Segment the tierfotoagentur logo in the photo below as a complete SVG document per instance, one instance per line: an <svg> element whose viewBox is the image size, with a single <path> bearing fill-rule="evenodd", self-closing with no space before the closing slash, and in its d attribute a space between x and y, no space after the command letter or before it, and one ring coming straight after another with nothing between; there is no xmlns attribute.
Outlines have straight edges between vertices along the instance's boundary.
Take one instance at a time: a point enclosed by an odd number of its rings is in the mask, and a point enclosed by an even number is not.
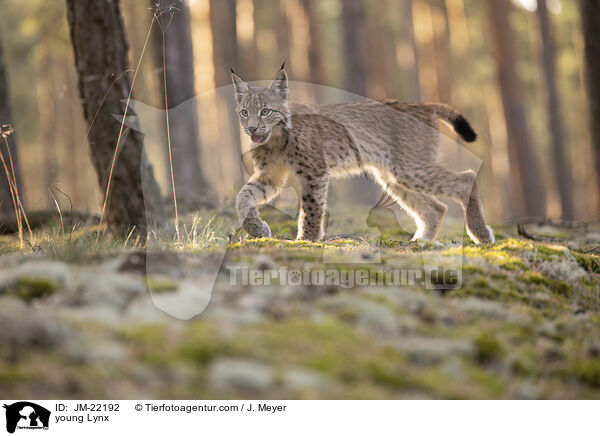
<svg viewBox="0 0 600 436"><path fill-rule="evenodd" d="M421 285L428 289L445 289L449 287L456 287L460 280L460 270L451 269L445 270L443 266L438 266L434 268L418 269L399 269L387 267L374 268L328 269L311 269L307 267L300 269L290 269L284 266L277 269L256 269L241 265L227 265L226 268L229 272L229 286L267 286L272 285L289 286L338 286L344 288L352 288L356 286L410 286Z"/></svg>
<svg viewBox="0 0 600 436"><path fill-rule="evenodd" d="M10 434L14 433L16 429L36 430L37 429L48 429L51 412L45 408L35 403L25 401L21 401L8 405L4 405L6 417L6 429Z"/></svg>

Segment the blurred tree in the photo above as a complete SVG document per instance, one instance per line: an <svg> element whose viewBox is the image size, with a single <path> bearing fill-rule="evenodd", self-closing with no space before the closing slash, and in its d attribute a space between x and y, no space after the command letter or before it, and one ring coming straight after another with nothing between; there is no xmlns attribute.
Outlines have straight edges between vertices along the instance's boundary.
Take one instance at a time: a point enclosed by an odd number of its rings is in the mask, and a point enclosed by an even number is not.
<svg viewBox="0 0 600 436"><path fill-rule="evenodd" d="M445 0L430 0L431 6L430 10L432 23L434 32L433 38L435 58L435 63L439 101L448 104L452 102L451 64L450 35L448 17L448 13Z"/></svg>
<svg viewBox="0 0 600 436"><path fill-rule="evenodd" d="M256 35L256 30L258 19L258 9L256 0L238 0L236 13L238 21L240 18L245 24L244 29L236 29L239 55L240 59L241 69L246 77L257 78L257 58Z"/></svg>
<svg viewBox="0 0 600 436"><path fill-rule="evenodd" d="M103 0L66 0L68 21L70 28L84 117L89 127L89 140L92 162L96 171L99 185L106 198L106 220L112 228L120 232L136 227L136 232L143 234L148 226L164 224L164 214L159 188L143 150L143 135L135 129L125 129L118 143L122 127L113 115L123 113L124 101L130 94L130 83L126 73L128 45L123 24L118 0L107 2ZM109 190L107 188L115 147L119 147Z"/></svg>
<svg viewBox="0 0 600 436"><path fill-rule="evenodd" d="M304 11L308 21L308 32L309 36L308 51L309 81L314 84L324 84L324 77L322 61L320 30L318 21L318 17L315 11L315 0L301 0L301 5Z"/></svg>
<svg viewBox="0 0 600 436"><path fill-rule="evenodd" d="M215 87L222 87L231 84L230 68L237 67L238 63L238 55L236 21L236 0L210 0L210 24L212 35L212 45ZM241 142L239 134L239 120L232 103L233 94L232 92L231 101L224 102L227 108L228 119L231 132L233 136L234 157L235 156L241 156ZM240 157L239 166L240 182L244 177L244 169L242 161Z"/></svg>
<svg viewBox="0 0 600 436"><path fill-rule="evenodd" d="M346 90L353 93L366 96L367 92L366 51L366 19L364 7L362 0L344 0L342 3L342 12L341 16L343 28L345 65L345 82Z"/></svg>
<svg viewBox="0 0 600 436"><path fill-rule="evenodd" d="M81 145L76 136L77 124L78 117L76 112L78 108L78 98L75 87L64 85L61 110L62 117L62 141L64 141L66 154L68 157L66 164L67 179L69 182L69 196L74 206L77 207L81 206L81 198L82 184L79 178L82 171L80 167L81 161L79 157L81 153L79 149ZM62 80L63 84L72 83L70 72L67 67L67 56L63 55L62 66Z"/></svg>
<svg viewBox="0 0 600 436"><path fill-rule="evenodd" d="M166 100L169 110L187 101L184 111L177 111L177 115L169 118L171 150L170 158L167 144L166 125L164 129L165 137L164 147L168 163L172 157L173 177L179 212L186 213L205 207L212 207L217 202L200 165L200 142L197 107L194 100L187 102L196 96L194 84L194 62L189 9L186 3L178 0L150 0L150 5L157 17L157 25L153 30L153 50L155 65L159 78L158 84L162 98L162 108ZM167 180L171 181L171 167L167 164ZM169 189L170 205L173 201L173 191ZM166 69L166 78L163 76Z"/></svg>
<svg viewBox="0 0 600 436"><path fill-rule="evenodd" d="M544 185L542 180L528 127L522 86L516 70L517 60L511 25L509 18L511 7L509 0L489 0L486 2L494 45L494 52L497 68L497 73L502 99L507 130L508 153L510 163L511 193L514 197L513 202L517 214L526 214L532 216L545 216L546 210Z"/></svg>
<svg viewBox="0 0 600 436"><path fill-rule="evenodd" d="M4 63L4 54L1 38L0 40L0 127L4 125L12 125L12 117L11 113L7 72ZM5 214L13 213L14 209L7 177L3 165L0 169L0 213ZM17 187L22 187L22 180L16 146L15 132L6 137L12 157ZM9 163L5 140L0 138L0 148L5 158L8 167ZM25 204L23 189L19 189L19 193L21 198L21 202Z"/></svg>
<svg viewBox="0 0 600 436"><path fill-rule="evenodd" d="M270 13L274 15L274 23L275 33L277 40L277 48L279 57L282 57L286 62L288 66L288 72L293 72L293 67L294 59L291 58L290 54L291 50L290 45L290 24L287 19L284 3L280 1L280 2L267 1L265 5L268 9L271 9ZM279 3L276 7L274 3Z"/></svg>
<svg viewBox="0 0 600 436"><path fill-rule="evenodd" d="M237 32L236 23L236 0L210 0L210 22L213 39L213 52L214 74L215 87L220 87L231 83L230 67L236 67L238 62Z"/></svg>
<svg viewBox="0 0 600 436"><path fill-rule="evenodd" d="M366 63L367 69L367 88L370 99L382 99L394 95L392 89L390 78L397 74L397 68L391 68L391 63L387 61L394 58L393 38L391 29L389 25L389 15L384 8L367 8L367 29L366 27L367 39L366 43L367 49Z"/></svg>
<svg viewBox="0 0 600 436"><path fill-rule="evenodd" d="M37 66L39 70L37 84L39 122L39 143L43 144L42 151L42 156L44 164L43 181L43 188L46 190L53 186L58 179L59 166L57 144L57 104L58 102L56 89L57 87L55 59L54 54L49 50L44 50ZM44 193L46 207L53 209L55 206L51 196ZM49 49L51 46L43 41L39 43Z"/></svg>
<svg viewBox="0 0 600 436"><path fill-rule="evenodd" d="M590 118L594 158L596 173L596 177L600 179L600 2L597 0L580 0L580 8L583 26L583 30L585 42L585 52L588 98L590 109Z"/></svg>
<svg viewBox="0 0 600 436"><path fill-rule="evenodd" d="M548 99L547 103L549 127L553 151L554 169L561 202L562 219L572 220L574 215L570 159L565 152L565 134L560 110L561 106L556 83L556 72L555 49L546 0L538 0L537 14L539 22L542 45L542 56Z"/></svg>
<svg viewBox="0 0 600 436"><path fill-rule="evenodd" d="M404 73L405 80L407 84L404 94L404 98L409 101L417 102L421 102L421 94L419 78L418 57L418 53L417 46L414 34L412 8L412 0L406 0L401 2L400 9L401 18L400 29L400 36L397 51L399 51L398 61Z"/></svg>

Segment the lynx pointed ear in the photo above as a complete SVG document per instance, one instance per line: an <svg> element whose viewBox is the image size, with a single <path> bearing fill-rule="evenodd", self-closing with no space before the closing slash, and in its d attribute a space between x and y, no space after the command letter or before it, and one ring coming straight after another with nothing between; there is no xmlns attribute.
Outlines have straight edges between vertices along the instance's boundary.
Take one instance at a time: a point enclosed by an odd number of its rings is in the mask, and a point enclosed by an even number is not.
<svg viewBox="0 0 600 436"><path fill-rule="evenodd" d="M287 74L283 68L278 71L278 72L273 79L270 85L269 84L269 89L275 91L282 99L287 99L288 95L288 81Z"/></svg>
<svg viewBox="0 0 600 436"><path fill-rule="evenodd" d="M235 98L238 104L240 103L243 96L249 89L249 85L239 76L230 68L231 72L232 82L233 82L235 93Z"/></svg>

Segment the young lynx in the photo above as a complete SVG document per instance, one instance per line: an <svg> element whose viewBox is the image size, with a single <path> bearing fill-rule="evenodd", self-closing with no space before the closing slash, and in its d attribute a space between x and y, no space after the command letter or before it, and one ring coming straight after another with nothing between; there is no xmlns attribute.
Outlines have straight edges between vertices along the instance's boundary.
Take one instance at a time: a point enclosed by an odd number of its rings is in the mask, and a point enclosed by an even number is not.
<svg viewBox="0 0 600 436"><path fill-rule="evenodd" d="M448 122L466 142L476 141L476 135L465 118L452 108L442 104L408 104L393 100L321 105L302 105L288 102L288 80L283 65L269 86L253 88L232 71L232 77L240 122L251 139L255 172L237 195L236 207L240 223L249 234L255 237L271 237L270 227L259 216L256 206L274 198L283 187L290 172L298 176L302 192L297 238L314 241L320 240L324 234L323 226L329 180L333 177L370 173L384 190L410 214L418 226L413 239L434 240L448 207L436 197L449 197L459 201L465 211L467 232L475 243L494 242L493 230L485 224L475 173L471 171L455 173L444 168L438 161L438 144L440 140L438 118Z"/></svg>

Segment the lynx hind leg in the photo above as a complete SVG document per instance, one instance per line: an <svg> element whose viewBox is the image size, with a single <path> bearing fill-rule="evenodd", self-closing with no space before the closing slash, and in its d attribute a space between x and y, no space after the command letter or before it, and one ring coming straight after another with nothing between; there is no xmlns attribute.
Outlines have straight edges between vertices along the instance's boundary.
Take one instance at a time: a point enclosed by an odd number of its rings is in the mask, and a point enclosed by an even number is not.
<svg viewBox="0 0 600 436"><path fill-rule="evenodd" d="M417 183L419 189L436 196L446 196L459 201L465 213L466 229L468 234L474 242L478 244L494 242L495 239L493 231L490 227L486 225L483 213L483 209L480 197L475 173L470 170L456 173L448 170L440 166L431 166L420 171L420 179Z"/></svg>
<svg viewBox="0 0 600 436"><path fill-rule="evenodd" d="M486 225L483 213L483 209L479 193L476 177L473 172L473 183L468 203L465 209L466 223L466 228L467 232L473 241L477 243L495 243L495 236L493 230L490 226Z"/></svg>
<svg viewBox="0 0 600 436"><path fill-rule="evenodd" d="M415 221L417 228L412 240L434 240L441 226L447 210L447 206L443 203L432 196L427 194L409 190L397 184L388 186L388 190L392 196L400 205Z"/></svg>

